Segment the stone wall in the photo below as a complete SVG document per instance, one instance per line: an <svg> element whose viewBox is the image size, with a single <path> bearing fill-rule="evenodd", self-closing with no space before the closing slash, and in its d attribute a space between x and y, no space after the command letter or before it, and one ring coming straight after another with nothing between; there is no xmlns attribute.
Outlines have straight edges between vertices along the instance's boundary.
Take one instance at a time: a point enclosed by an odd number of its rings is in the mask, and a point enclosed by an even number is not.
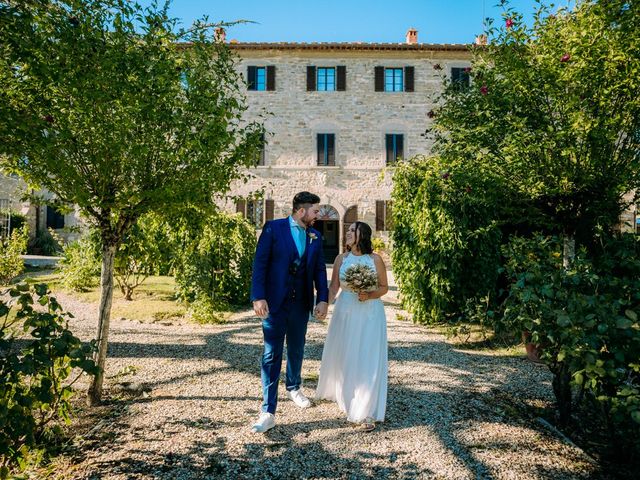
<svg viewBox="0 0 640 480"><path fill-rule="evenodd" d="M264 166L251 169L252 179L247 183L234 185L233 195L247 196L261 188L265 188L265 198L275 200L275 218L290 214L292 197L299 191L308 190L320 195L322 203L333 206L341 217L350 206L357 205L358 219L367 222L375 229L375 200L390 200L393 168L386 168L385 134L399 133L404 135L404 158L430 153L432 144L423 134L432 123L427 114L435 105L445 77L449 77L451 67L466 67L471 63L468 51L448 51L411 50L391 51L257 50L239 52L243 57L237 68L244 76L249 65L261 66L276 65L276 91L247 91L248 119L263 121L267 131ZM375 66L394 67L414 66L415 72L415 92L376 92L374 88L374 70ZM346 91L308 92L305 84L308 65L320 67L346 66ZM335 133L336 167L317 166L316 139L318 133ZM388 232L376 232L377 236L387 237Z"/></svg>

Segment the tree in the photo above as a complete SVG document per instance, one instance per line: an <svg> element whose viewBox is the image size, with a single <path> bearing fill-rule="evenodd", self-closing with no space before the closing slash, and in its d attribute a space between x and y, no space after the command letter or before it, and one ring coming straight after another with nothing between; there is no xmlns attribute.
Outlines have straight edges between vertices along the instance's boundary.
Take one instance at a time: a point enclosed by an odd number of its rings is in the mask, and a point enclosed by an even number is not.
<svg viewBox="0 0 640 480"><path fill-rule="evenodd" d="M52 191L60 201L77 205L84 218L100 232L102 259L97 362L100 369L87 392L90 405L100 402L107 349L115 253L124 236L144 213L186 205L211 203L215 195L227 192L231 181L242 177L242 167L251 165L258 149L262 126L241 120L246 108L241 88L241 78L234 68L234 56L223 43L215 41L210 23L197 22L191 30L176 30L176 20L167 16L168 5L144 8L124 0L35 0L3 2L0 29L1 60L0 130L4 169L19 173L28 183Z"/></svg>
<svg viewBox="0 0 640 480"><path fill-rule="evenodd" d="M466 169L488 169L510 186L509 196L515 194L526 202L531 215L540 215L549 229L564 236L566 266L575 249L574 238L591 247L595 231L600 228L610 230L617 224L621 213L629 205L624 199L625 193L636 190L640 181L640 2L619 0L582 1L571 11L560 9L555 15L541 5L530 29L504 0L504 28L489 28L490 44L473 48L474 59L470 74L473 81L467 90L449 88L443 97L443 106L435 111L436 152Z"/></svg>

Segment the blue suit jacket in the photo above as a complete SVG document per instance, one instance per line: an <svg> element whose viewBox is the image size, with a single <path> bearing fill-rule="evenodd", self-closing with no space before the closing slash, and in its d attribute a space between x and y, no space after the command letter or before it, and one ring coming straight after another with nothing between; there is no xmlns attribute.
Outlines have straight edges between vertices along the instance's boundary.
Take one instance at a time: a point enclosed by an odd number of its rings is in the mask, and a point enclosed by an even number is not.
<svg viewBox="0 0 640 480"><path fill-rule="evenodd" d="M270 313L276 313L284 303L289 282L289 267L299 256L291 232L288 218L266 221L258 241L253 265L251 295L251 300L266 300L269 308ZM326 267L322 251L322 237L318 231L310 227L307 229L306 246L306 278L305 284L307 289L308 309L313 310L313 291L314 283L317 293L317 302L328 302L328 291ZM309 234L313 233L317 238L312 240Z"/></svg>

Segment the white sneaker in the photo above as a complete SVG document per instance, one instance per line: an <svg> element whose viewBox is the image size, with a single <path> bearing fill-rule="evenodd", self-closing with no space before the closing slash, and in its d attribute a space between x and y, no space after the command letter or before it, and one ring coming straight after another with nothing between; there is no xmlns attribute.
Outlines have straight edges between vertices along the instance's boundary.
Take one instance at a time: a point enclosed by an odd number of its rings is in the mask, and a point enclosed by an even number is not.
<svg viewBox="0 0 640 480"><path fill-rule="evenodd" d="M310 400L302 393L301 389L291 391L287 391L288 396L298 407L303 408L308 408L311 404Z"/></svg>
<svg viewBox="0 0 640 480"><path fill-rule="evenodd" d="M257 433L264 433L266 432L275 426L275 417L273 414L266 412L262 412L256 422L252 427L252 432Z"/></svg>

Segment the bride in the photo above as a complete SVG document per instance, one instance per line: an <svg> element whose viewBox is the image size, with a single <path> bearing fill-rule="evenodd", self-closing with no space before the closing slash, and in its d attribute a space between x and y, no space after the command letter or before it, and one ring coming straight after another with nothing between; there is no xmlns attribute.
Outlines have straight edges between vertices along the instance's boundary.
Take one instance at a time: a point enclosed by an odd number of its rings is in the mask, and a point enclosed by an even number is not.
<svg viewBox="0 0 640 480"><path fill-rule="evenodd" d="M379 255L372 253L371 227L363 222L354 222L346 234L347 251L336 258L329 288L329 302L331 304L342 287L342 292L336 301L323 351L318 384L315 398L335 401L341 410L347 414L347 420L360 425L361 430L370 431L375 428L375 422L382 422L385 416L387 393L387 376L388 366L386 319L383 304L379 298L388 291L386 267ZM344 283L345 271L353 264L364 264L375 270L377 275L377 289L369 292L355 292Z"/></svg>

